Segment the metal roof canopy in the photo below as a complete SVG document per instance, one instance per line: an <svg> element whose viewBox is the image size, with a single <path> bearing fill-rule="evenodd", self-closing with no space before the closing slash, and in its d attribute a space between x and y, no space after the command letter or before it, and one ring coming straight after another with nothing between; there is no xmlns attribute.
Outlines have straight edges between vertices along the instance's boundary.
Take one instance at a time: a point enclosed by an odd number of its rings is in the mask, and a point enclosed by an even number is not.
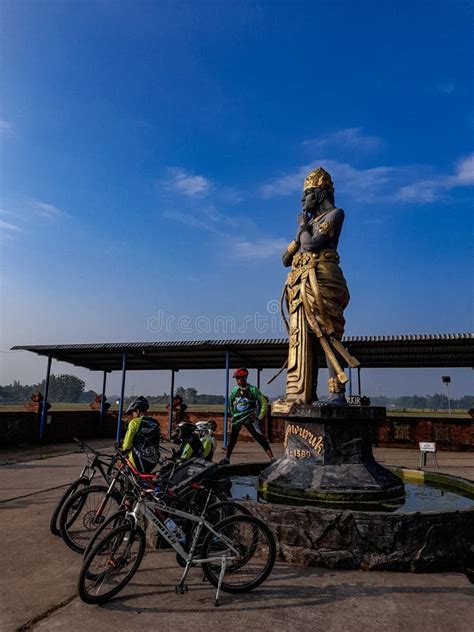
<svg viewBox="0 0 474 632"><path fill-rule="evenodd" d="M219 340L86 344L14 346L11 350L25 350L88 369L108 372L122 369L123 353L127 355L127 370L187 370L224 369L226 365L226 350L230 355L230 367L245 366L250 368L273 369L281 367L287 359L288 339L258 339L234 340ZM451 334L349 337L342 340L350 352L358 358L363 368L419 368L474 367L474 333ZM320 366L325 367L325 360L321 350Z"/></svg>

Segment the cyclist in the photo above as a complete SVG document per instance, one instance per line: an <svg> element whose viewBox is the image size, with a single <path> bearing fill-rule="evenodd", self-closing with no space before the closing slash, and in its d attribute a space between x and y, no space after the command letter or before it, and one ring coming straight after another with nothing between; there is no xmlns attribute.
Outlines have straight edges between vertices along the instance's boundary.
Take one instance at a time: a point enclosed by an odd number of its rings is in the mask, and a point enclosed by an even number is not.
<svg viewBox="0 0 474 632"><path fill-rule="evenodd" d="M177 436L181 445L178 450L174 452L174 459L179 462L183 462L195 457L203 458L204 452L203 444L202 444L195 423L185 421L178 424L177 431Z"/></svg>
<svg viewBox="0 0 474 632"><path fill-rule="evenodd" d="M186 411L188 407L184 402L182 397L176 393L173 398L173 412L172 416L173 420L173 426L176 432L178 424L184 421L189 421L189 417ZM169 413L170 406L168 403L166 406L166 411Z"/></svg>
<svg viewBox="0 0 474 632"><path fill-rule="evenodd" d="M201 421L196 423L196 427L200 436L200 439L203 446L203 458L208 461L212 461L213 457L216 447L216 440L213 434L216 428L216 423L212 420L207 421Z"/></svg>
<svg viewBox="0 0 474 632"><path fill-rule="evenodd" d="M244 425L247 430L251 435L264 450L272 462L276 461L267 438L255 427L255 422L263 420L268 406L268 399L261 393L259 389L247 382L247 378L249 373L246 368L240 368L235 370L232 377L236 379L237 384L231 392L230 397L230 411L232 418L232 428L225 458L220 461L220 465L229 464L232 453L237 441L241 427Z"/></svg>
<svg viewBox="0 0 474 632"><path fill-rule="evenodd" d="M128 457L133 466L142 473L150 473L159 461L159 448L161 435L159 423L154 418L145 415L149 407L148 401L145 397L140 396L131 403L125 412L125 415L131 415L132 419L129 423L126 435L123 441L122 448L123 452L128 452Z"/></svg>

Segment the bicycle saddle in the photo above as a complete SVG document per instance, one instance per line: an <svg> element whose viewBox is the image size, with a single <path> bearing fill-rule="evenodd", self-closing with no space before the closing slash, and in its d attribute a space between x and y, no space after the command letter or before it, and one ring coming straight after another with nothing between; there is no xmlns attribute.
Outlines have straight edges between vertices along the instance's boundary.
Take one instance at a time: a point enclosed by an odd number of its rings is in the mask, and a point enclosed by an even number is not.
<svg viewBox="0 0 474 632"><path fill-rule="evenodd" d="M206 488L216 492L230 492L232 485L232 481L227 478L217 479L213 479L207 478L200 481L199 484Z"/></svg>

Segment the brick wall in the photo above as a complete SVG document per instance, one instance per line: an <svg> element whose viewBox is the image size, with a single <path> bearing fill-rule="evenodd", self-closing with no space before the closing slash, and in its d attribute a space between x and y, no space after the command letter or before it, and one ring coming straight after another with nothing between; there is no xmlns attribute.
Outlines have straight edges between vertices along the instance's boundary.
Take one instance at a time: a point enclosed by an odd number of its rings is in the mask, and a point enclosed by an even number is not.
<svg viewBox="0 0 474 632"><path fill-rule="evenodd" d="M436 442L438 450L474 450L474 421L468 418L464 419L436 418L410 417L389 417L381 422L375 422L374 429L374 445L382 447L405 447L419 449L418 442Z"/></svg>
<svg viewBox="0 0 474 632"><path fill-rule="evenodd" d="M439 450L474 450L474 420L469 418L461 419L410 417L389 417L381 421L374 421L374 445L384 447L405 447L417 449L419 441L436 441ZM106 413L100 433L99 431L99 411L54 411L54 406L48 413L48 422L45 427L45 443L69 441L75 436L84 439L100 436L114 438L116 430L117 412ZM39 416L32 412L2 412L0 414L0 447L5 448L38 443L39 434ZM284 437L284 420L267 417L263 425L263 430L273 443L282 442ZM207 419L213 419L217 425L216 437L220 440L223 436L223 413L194 412L190 411L189 416L192 422ZM168 416L166 412L152 412L151 415L159 422L164 436L168 435ZM247 441L252 440L245 428L241 429L240 440ZM126 430L125 422L122 430Z"/></svg>

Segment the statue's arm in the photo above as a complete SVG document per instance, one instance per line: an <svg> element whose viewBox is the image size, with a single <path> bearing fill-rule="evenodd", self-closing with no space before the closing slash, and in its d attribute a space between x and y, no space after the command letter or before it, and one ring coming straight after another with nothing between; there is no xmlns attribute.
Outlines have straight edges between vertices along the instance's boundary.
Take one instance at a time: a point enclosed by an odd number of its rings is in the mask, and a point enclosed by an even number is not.
<svg viewBox="0 0 474 632"><path fill-rule="evenodd" d="M341 209L335 209L324 216L322 220L314 223L312 227L301 234L301 245L304 250L315 251L321 250L337 241L341 231L344 218L344 211Z"/></svg>
<svg viewBox="0 0 474 632"><path fill-rule="evenodd" d="M287 249L282 254L282 262L285 267L290 267L294 256L299 249L301 245L301 233L307 229L307 215L303 210L298 216L298 227L296 235L294 240L288 245Z"/></svg>

